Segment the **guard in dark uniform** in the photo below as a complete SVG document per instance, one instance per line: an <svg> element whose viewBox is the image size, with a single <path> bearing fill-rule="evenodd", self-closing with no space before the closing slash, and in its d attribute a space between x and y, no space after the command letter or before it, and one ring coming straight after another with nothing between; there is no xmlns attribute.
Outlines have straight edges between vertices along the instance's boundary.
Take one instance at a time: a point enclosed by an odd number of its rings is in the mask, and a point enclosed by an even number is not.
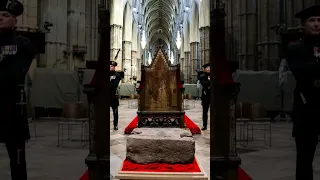
<svg viewBox="0 0 320 180"><path fill-rule="evenodd" d="M117 91L120 81L122 78L120 74L115 71L115 66L116 68L117 64L115 61L110 61L110 105L113 111L114 119L114 130L118 130L118 112L119 100Z"/></svg>
<svg viewBox="0 0 320 180"><path fill-rule="evenodd" d="M300 40L290 43L287 48L286 57L289 69L290 69L296 81L296 87L294 91L294 101L292 113L293 127L293 135L295 138L297 155L296 160L296 180L313 180L313 165L312 165L317 144L318 144L318 137L320 130L320 6L316 5L308 8L296 14L296 18L300 18L305 31L304 35Z"/></svg>
<svg viewBox="0 0 320 180"><path fill-rule="evenodd" d="M0 3L0 82L1 86L0 91L0 137L0 142L5 143L10 160L11 174L12 180L27 180L26 162L25 155L25 141L30 139L26 109L26 99L24 89L25 77L32 62L36 54L35 48L28 39L15 34L15 28L17 21L17 17L23 13L23 6L19 1L13 0L1 0Z"/></svg>
<svg viewBox="0 0 320 180"><path fill-rule="evenodd" d="M206 130L207 128L208 115L208 111L210 106L210 63L209 63L202 66L204 68L203 72L205 72L201 74L199 78L200 83L202 86L202 95L201 97L203 109L203 125L202 130Z"/></svg>

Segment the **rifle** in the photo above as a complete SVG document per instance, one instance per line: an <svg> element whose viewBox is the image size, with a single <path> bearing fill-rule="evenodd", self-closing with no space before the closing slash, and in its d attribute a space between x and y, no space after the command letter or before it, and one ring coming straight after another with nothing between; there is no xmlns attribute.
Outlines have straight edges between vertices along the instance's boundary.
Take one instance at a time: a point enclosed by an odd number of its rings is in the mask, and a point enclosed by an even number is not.
<svg viewBox="0 0 320 180"><path fill-rule="evenodd" d="M117 52L117 53L114 59L116 61L118 57L120 50L120 48Z"/></svg>

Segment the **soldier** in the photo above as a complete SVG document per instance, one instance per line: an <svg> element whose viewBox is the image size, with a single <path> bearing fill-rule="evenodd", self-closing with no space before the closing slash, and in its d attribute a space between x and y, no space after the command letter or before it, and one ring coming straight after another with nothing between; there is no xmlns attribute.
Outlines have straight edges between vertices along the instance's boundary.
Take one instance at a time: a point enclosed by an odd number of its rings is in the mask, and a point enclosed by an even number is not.
<svg viewBox="0 0 320 180"><path fill-rule="evenodd" d="M203 109L203 125L202 130L206 130L207 128L208 115L208 111L210 106L210 63L209 63L202 66L204 69L204 73L200 75L199 79L200 83L201 84L203 88L202 89L202 95L201 97Z"/></svg>
<svg viewBox="0 0 320 180"><path fill-rule="evenodd" d="M25 155L25 141L29 140L30 136L26 111L24 87L25 81L25 77L36 54L35 48L29 40L15 34L15 27L17 23L17 17L21 15L24 9L22 4L18 1L14 0L2 0L0 3L0 82L1 86L0 91L0 124L0 143L5 143L10 160L11 174L12 180L27 180L26 162Z"/></svg>
<svg viewBox="0 0 320 180"><path fill-rule="evenodd" d="M113 111L114 119L114 130L118 130L118 110L119 102L117 90L121 79L122 79L121 75L115 71L115 66L116 68L117 64L115 61L110 61L110 105Z"/></svg>
<svg viewBox="0 0 320 180"><path fill-rule="evenodd" d="M313 161L316 147L318 143L318 138L320 127L320 116L319 112L320 108L320 53L319 49L320 47L320 5L316 5L303 10L296 14L296 18L300 18L304 29L304 35L301 40L289 43L286 54L286 60L291 71L296 81L296 87L294 91L294 101L292 113L293 127L293 136L295 137L296 149L297 152L296 157L296 180L313 180Z"/></svg>

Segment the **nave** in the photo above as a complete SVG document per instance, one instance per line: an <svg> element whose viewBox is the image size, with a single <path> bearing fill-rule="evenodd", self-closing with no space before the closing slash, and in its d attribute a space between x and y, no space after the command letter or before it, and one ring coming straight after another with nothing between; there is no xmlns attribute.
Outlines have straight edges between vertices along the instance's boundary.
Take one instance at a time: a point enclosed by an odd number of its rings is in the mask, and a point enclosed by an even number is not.
<svg viewBox="0 0 320 180"><path fill-rule="evenodd" d="M61 147L57 148L57 120L37 120L37 139L32 138L28 143L27 148L28 172L29 180L62 180L79 179L81 175L85 172L87 168L84 161L88 153L88 146L81 148L80 143L76 142L65 141ZM292 123L279 122L273 125L273 145L271 148L263 144L263 132L256 131L255 137L257 137L256 141L252 142L245 148L238 143L238 153L242 160L241 166L254 180L268 180L272 179L279 180L290 180L294 179L295 159L295 147L294 142L291 136ZM124 129L136 115L137 109L128 108L128 100L121 100L121 104L119 108L119 115L120 119L118 132L110 128L110 145L111 163L115 165L111 169L111 180L117 171L125 157L125 144L127 135L124 135ZM206 173L209 173L209 147L209 138L210 128L202 134L194 136L196 142L197 156ZM0 145L0 169L1 167L0 179L6 180L10 179L9 162L5 147ZM201 110L200 102L196 100L196 105L194 109L186 110L186 114L199 126L201 126ZM320 164L320 148L318 147L314 164ZM78 138L80 134L80 128L75 128L73 134L74 138ZM315 179L320 178L320 167L315 167ZM112 116L109 122L112 128ZM33 133L33 127L30 126L31 133Z"/></svg>

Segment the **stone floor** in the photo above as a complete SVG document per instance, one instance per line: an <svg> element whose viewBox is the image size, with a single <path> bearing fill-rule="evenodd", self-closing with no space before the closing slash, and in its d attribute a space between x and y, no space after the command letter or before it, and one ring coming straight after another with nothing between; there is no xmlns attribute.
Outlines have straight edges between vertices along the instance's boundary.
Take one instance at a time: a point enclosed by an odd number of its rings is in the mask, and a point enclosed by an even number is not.
<svg viewBox="0 0 320 180"><path fill-rule="evenodd" d="M69 142L65 141L61 147L57 147L57 121L37 121L37 140L32 139L28 142L27 149L27 153L29 180L76 180L86 171L86 167L84 160L88 153L88 147L80 148L80 142ZM272 123L272 148L264 144L263 139L263 132L259 131L255 131L254 137L254 141L250 141L248 146L244 147L238 144L238 153L242 160L241 167L255 180L293 180L295 168L295 148L293 139L291 136L291 123ZM122 160L125 156L125 146L126 136L122 132L127 125L136 115L136 109L128 108L128 101L122 101L120 109L120 118L119 131L110 130L111 136L111 175L114 176L117 170L120 168ZM206 130L202 135L193 136L196 141L196 154L199 161L208 175L210 168L209 162L210 142L209 136L210 130ZM8 158L4 147L0 144L0 180L10 180ZM200 102L196 102L195 107L190 110L186 110L187 115L197 124L201 127L201 109ZM314 165L314 171L315 175L314 179L320 179L320 147L318 147L316 154ZM79 128L77 128L73 134L73 138L79 137ZM32 125L30 130L33 132Z"/></svg>

